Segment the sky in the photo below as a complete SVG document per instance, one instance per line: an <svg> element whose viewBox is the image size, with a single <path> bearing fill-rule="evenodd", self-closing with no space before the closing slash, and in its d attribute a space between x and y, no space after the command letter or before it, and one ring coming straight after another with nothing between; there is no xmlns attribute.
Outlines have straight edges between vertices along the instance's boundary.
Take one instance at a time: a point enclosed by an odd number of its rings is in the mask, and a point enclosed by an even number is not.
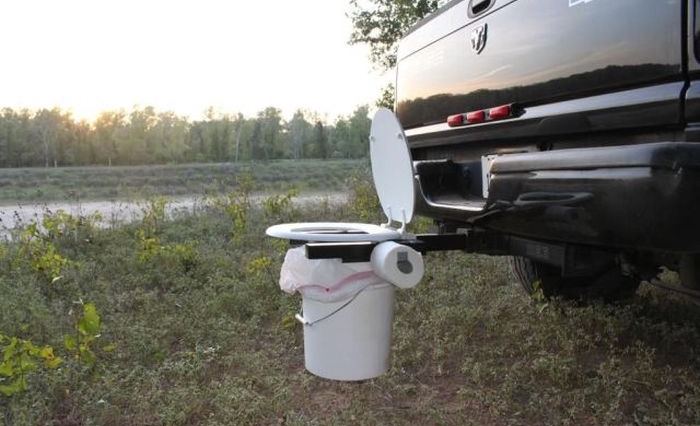
<svg viewBox="0 0 700 426"><path fill-rule="evenodd" d="M198 120L209 105L224 113L240 112L249 117L268 106L280 107L287 119L299 108L318 112L330 119L349 114L360 104L373 104L383 87L394 78L390 73L382 74L369 63L367 47L347 45L352 26L345 14L350 10L347 0L187 0L9 0L0 2L0 58L0 107L40 109L57 106L71 111L76 118L94 119L100 111L149 105Z"/></svg>

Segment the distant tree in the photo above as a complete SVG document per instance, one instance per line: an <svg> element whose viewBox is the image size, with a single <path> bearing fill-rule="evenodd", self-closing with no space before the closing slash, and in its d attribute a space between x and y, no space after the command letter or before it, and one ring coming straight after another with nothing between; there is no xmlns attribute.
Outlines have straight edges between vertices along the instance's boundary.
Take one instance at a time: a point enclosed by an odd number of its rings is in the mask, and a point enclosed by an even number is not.
<svg viewBox="0 0 700 426"><path fill-rule="evenodd" d="M239 113L235 121L235 150L234 157L235 161L249 161L254 159L253 148L253 136L259 124L256 119L248 119Z"/></svg>
<svg viewBox="0 0 700 426"><path fill-rule="evenodd" d="M369 145L369 136L371 124L371 121L368 116L369 112L369 108L366 104L357 108L353 113L349 119L349 138L350 136L349 156L353 158L367 157Z"/></svg>
<svg viewBox="0 0 700 426"><path fill-rule="evenodd" d="M177 115L173 112L162 112L157 114L157 119L153 125L149 130L150 137L148 138L152 141L152 154L156 162L161 163L176 162L180 162L184 159L187 148L187 140L189 132L189 124L186 119Z"/></svg>
<svg viewBox="0 0 700 426"><path fill-rule="evenodd" d="M77 130L79 123L74 120L71 113L67 111L60 111L57 117L59 124L57 130L57 138L54 152L53 163L54 167L59 165L63 166L80 164L80 148L77 134Z"/></svg>
<svg viewBox="0 0 700 426"><path fill-rule="evenodd" d="M223 161L230 161L234 142L233 135L234 137L234 123L232 117L227 114L223 114L218 121L220 139L217 145L217 158L214 160L218 162Z"/></svg>
<svg viewBox="0 0 700 426"><path fill-rule="evenodd" d="M105 163L110 166L115 159L119 157L119 146L118 146L120 135L124 130L126 116L125 111L107 111L100 113L94 123L93 150L95 158L98 163Z"/></svg>
<svg viewBox="0 0 700 426"><path fill-rule="evenodd" d="M195 122L191 124L189 131L188 147L186 151L186 157L187 161L192 162L203 161L202 152L203 140L202 127L200 122Z"/></svg>
<svg viewBox="0 0 700 426"><path fill-rule="evenodd" d="M209 161L215 161L217 162L229 160L233 154L234 146L235 118L227 114L215 113L211 107L207 110L206 117L206 121L202 123L204 130L204 135L209 154L208 157Z"/></svg>
<svg viewBox="0 0 700 426"><path fill-rule="evenodd" d="M301 110L297 110L291 120L287 123L288 135L288 140L290 145L291 155L292 158L297 159L304 157L304 146L310 135L312 125L306 120L304 112Z"/></svg>
<svg viewBox="0 0 700 426"><path fill-rule="evenodd" d="M331 157L350 158L352 149L350 148L351 141L349 125L345 118L340 117L336 120L335 125L330 137L332 148L333 149Z"/></svg>
<svg viewBox="0 0 700 426"><path fill-rule="evenodd" d="M34 127L33 131L34 139L41 148L42 158L44 167L57 166L57 154L59 139L63 130L63 118L60 110L56 108L50 110L46 109L39 110L35 115L33 121Z"/></svg>
<svg viewBox="0 0 700 426"><path fill-rule="evenodd" d="M154 108L149 106L142 109L134 108L129 115L125 133L119 135L120 155L122 163L134 165L137 164L152 164L155 158L154 154L156 150L156 136L150 131L157 124L158 118Z"/></svg>
<svg viewBox="0 0 700 426"><path fill-rule="evenodd" d="M77 122L74 122L71 128L70 142L69 146L71 155L69 160L71 165L91 165L97 163L95 148L95 146L92 142L93 136L93 130L89 122L85 120L81 120Z"/></svg>
<svg viewBox="0 0 700 426"><path fill-rule="evenodd" d="M368 152L368 141L371 122L368 116L369 108L366 104L356 108L352 115L345 118L340 118L336 121L335 126L331 133L332 156L346 158L359 158L366 157Z"/></svg>
<svg viewBox="0 0 700 426"><path fill-rule="evenodd" d="M235 128L234 119L231 115L218 113L211 106L205 110L205 120L194 122L190 133L193 140L191 146L196 148L197 153L196 157L200 159L199 161L212 161L219 162L229 160L233 154L234 136Z"/></svg>
<svg viewBox="0 0 700 426"><path fill-rule="evenodd" d="M11 145L12 141L11 136L11 114L12 110L8 108L4 108L0 117L0 167L9 167L12 160L12 150ZM8 119L7 115L10 115L10 119Z"/></svg>
<svg viewBox="0 0 700 426"><path fill-rule="evenodd" d="M350 0L351 9L349 16L354 26L350 39L350 44L367 44L370 49L370 59L375 65L384 70L392 69L396 64L396 45L405 32L416 22L437 8L437 0Z"/></svg>
<svg viewBox="0 0 700 426"><path fill-rule="evenodd" d="M272 107L268 107L258 114L258 121L260 124L260 140L263 156L265 160L283 157L285 152L282 134L283 125L282 121L281 112L278 108Z"/></svg>
<svg viewBox="0 0 700 426"><path fill-rule="evenodd" d="M18 166L36 166L40 164L33 147L31 143L31 135L33 124L33 113L27 109L23 109L18 113L16 122L17 126L15 136L15 140L18 145L17 150L18 157L17 158Z"/></svg>
<svg viewBox="0 0 700 426"><path fill-rule="evenodd" d="M0 116L0 167L19 167L27 165L31 165L32 156L28 154L31 150L30 135L30 129L32 126L32 114L29 110L15 111L10 108L4 108Z"/></svg>
<svg viewBox="0 0 700 426"><path fill-rule="evenodd" d="M250 146L251 160L261 159L265 158L264 153L262 131L262 124L260 119L256 119L253 123L253 127L248 140L248 145Z"/></svg>
<svg viewBox="0 0 700 426"><path fill-rule="evenodd" d="M313 145L315 149L314 150L314 157L323 159L328 158L328 139L325 127L321 121L317 121L314 127Z"/></svg>

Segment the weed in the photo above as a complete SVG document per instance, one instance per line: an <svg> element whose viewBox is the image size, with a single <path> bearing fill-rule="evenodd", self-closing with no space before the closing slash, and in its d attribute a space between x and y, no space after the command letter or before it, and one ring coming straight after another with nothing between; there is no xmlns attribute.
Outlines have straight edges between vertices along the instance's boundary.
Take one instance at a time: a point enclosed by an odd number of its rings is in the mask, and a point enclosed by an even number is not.
<svg viewBox="0 0 700 426"><path fill-rule="evenodd" d="M251 196L256 184L249 172L244 172L238 178L238 190L229 193L223 201L218 201L217 206L229 217L232 222L232 227L231 234L234 242L241 243L247 235L248 227L248 217L251 207Z"/></svg>
<svg viewBox="0 0 700 426"><path fill-rule="evenodd" d="M381 208L372 179L371 179L367 170L352 174L348 182L351 192L349 205L353 216L358 218L359 222L365 222L376 223L383 220L381 213Z"/></svg>
<svg viewBox="0 0 700 426"><path fill-rule="evenodd" d="M269 270L272 265L272 261L270 257L266 256L261 256L250 261L248 264L246 269L249 275L255 277L259 279L269 272Z"/></svg>
<svg viewBox="0 0 700 426"><path fill-rule="evenodd" d="M35 222L29 224L21 231L20 240L22 245L19 254L23 257L27 257L31 266L42 279L49 283L54 283L60 279L65 269L72 264L70 261L59 253L57 248L52 240L53 236L48 236L40 232L38 224Z"/></svg>
<svg viewBox="0 0 700 426"><path fill-rule="evenodd" d="M146 205L142 209L142 224L144 233L148 237L152 237L158 234L162 223L166 220L166 207L168 203L166 198L162 197L156 197L148 200Z"/></svg>
<svg viewBox="0 0 700 426"><path fill-rule="evenodd" d="M97 224L103 219L100 213L94 213L87 216L74 216L67 213L63 210L59 209L54 213L48 211L43 215L42 224L45 231L46 238L53 241L58 241L65 238L70 238L74 242L85 241L89 242L93 237L97 228Z"/></svg>
<svg viewBox="0 0 700 426"><path fill-rule="evenodd" d="M194 242L190 242L169 244L163 244L160 238L155 236L148 237L146 230L140 229L136 231L137 245L137 255L139 263L150 265L167 265L185 273L190 271L198 265L200 259Z"/></svg>
<svg viewBox="0 0 700 426"><path fill-rule="evenodd" d="M266 197L263 201L263 214L267 223L272 224L294 221L298 216L296 209L293 204L293 198L299 194L299 190L293 189L282 195L274 195Z"/></svg>
<svg viewBox="0 0 700 426"><path fill-rule="evenodd" d="M62 359L54 354L53 348L49 346L40 347L28 340L7 336L0 333L0 352L2 356L0 360L0 407L4 415L4 424L9 425L14 423L13 415L9 407L18 395L29 390L29 383L30 375L40 369L50 370L58 368L62 364Z"/></svg>
<svg viewBox="0 0 700 426"><path fill-rule="evenodd" d="M62 360L54 354L53 348L49 346L38 347L30 341L0 334L0 349L3 355L0 364L0 394L8 398L13 396L28 389L28 374L32 371L36 370L42 366L48 369L54 369L61 365Z"/></svg>
<svg viewBox="0 0 700 426"><path fill-rule="evenodd" d="M101 319L94 304L90 303L84 303L81 299L74 303L80 307L78 313L72 310L68 313L74 318L74 333L64 336L64 347L79 363L90 368L95 367L97 359L97 344L98 340L101 336ZM110 352L117 347L114 345L105 345L101 350L105 352Z"/></svg>

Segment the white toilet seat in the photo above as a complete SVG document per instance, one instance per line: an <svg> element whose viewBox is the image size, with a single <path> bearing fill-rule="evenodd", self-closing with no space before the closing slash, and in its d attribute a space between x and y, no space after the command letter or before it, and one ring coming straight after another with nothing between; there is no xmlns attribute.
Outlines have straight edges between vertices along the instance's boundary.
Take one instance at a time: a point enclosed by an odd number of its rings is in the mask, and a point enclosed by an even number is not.
<svg viewBox="0 0 700 426"><path fill-rule="evenodd" d="M322 242L359 242L363 241L374 242L379 242L401 238L401 233L397 230L372 224L358 223L316 222L309 222L305 223L290 223L275 225L268 228L266 232L269 236L290 240Z"/></svg>
<svg viewBox="0 0 700 426"><path fill-rule="evenodd" d="M290 240L322 242L380 242L399 239L406 236L405 227L412 220L415 200L413 170L413 166L404 131L394 113L387 109L382 108L377 111L371 125L370 134L370 155L373 179L382 208L388 220L387 224L382 226L372 224L356 223L319 222L279 224L268 228L266 232L269 236ZM390 228L393 222L401 225L400 229Z"/></svg>

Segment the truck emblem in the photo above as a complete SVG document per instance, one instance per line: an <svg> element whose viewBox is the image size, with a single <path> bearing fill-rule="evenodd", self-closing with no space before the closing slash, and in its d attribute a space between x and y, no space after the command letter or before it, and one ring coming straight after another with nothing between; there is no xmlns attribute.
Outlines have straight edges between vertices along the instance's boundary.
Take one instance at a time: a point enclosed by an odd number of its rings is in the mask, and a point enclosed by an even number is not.
<svg viewBox="0 0 700 426"><path fill-rule="evenodd" d="M471 35L471 45L472 49L476 54L480 54L483 50L486 44L487 36L487 24L483 24L472 30Z"/></svg>

